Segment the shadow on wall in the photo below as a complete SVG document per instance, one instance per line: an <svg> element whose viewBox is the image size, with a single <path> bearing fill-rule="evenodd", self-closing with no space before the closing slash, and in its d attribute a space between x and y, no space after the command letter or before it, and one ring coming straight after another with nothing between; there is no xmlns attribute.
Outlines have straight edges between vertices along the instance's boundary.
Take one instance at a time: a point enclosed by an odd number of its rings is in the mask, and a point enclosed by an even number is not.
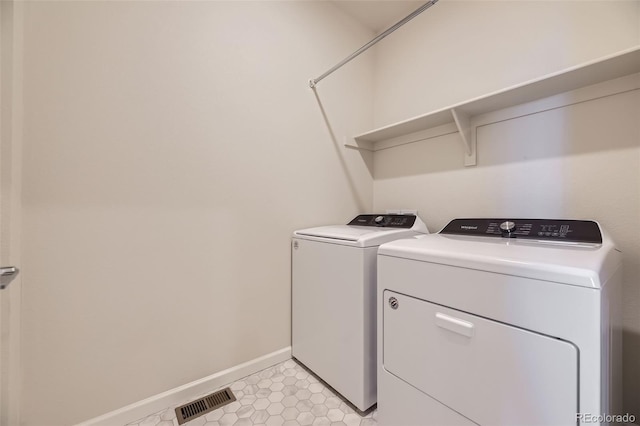
<svg viewBox="0 0 640 426"><path fill-rule="evenodd" d="M623 396L624 400L623 406L625 411L635 416L635 424L640 426L640 366L638 362L640 358L640 334L632 332L627 330L623 330L623 376L625 384L624 392Z"/></svg>
<svg viewBox="0 0 640 426"><path fill-rule="evenodd" d="M637 147L639 142L638 129L629 128L628 122L636 122L640 106L640 90L632 91L591 100L563 107L478 126L476 132L478 155L478 167L487 167L546 159L587 154L603 151L621 150ZM454 133L377 151L374 160L374 179L381 179L418 175L464 169L463 160L464 151L459 133Z"/></svg>
<svg viewBox="0 0 640 426"><path fill-rule="evenodd" d="M411 176L457 170L463 170L465 167L463 163L464 150L458 132L433 138L422 140L399 146L379 150L375 152L374 159L373 173L374 179L382 179Z"/></svg>
<svg viewBox="0 0 640 426"><path fill-rule="evenodd" d="M364 211L369 210L369 207L359 193L353 176L350 172L350 168L343 156L341 150L341 145L337 137L318 93L316 87L313 87L312 90L316 99L325 125L332 142L342 170L346 178L352 195L357 204L360 211ZM373 162L371 153L363 153L362 158L372 176Z"/></svg>

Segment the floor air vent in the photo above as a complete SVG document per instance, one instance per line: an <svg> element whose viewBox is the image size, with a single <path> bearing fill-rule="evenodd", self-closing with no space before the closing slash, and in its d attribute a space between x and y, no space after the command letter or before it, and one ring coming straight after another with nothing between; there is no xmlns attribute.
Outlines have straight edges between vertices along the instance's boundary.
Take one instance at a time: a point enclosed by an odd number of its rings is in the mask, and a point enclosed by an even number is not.
<svg viewBox="0 0 640 426"><path fill-rule="evenodd" d="M180 425L212 411L236 400L235 396L229 388L226 388L216 392L184 405L177 407L175 410L178 422Z"/></svg>

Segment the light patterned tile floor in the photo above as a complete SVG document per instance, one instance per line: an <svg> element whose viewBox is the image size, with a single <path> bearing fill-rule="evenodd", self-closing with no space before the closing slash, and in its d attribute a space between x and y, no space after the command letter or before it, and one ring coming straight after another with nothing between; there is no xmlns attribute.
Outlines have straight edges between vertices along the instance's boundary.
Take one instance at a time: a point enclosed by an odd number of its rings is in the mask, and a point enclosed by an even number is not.
<svg viewBox="0 0 640 426"><path fill-rule="evenodd" d="M377 413L374 409L366 413L359 413L331 389L293 360L289 360L246 377L222 388L229 386L237 398L234 402L184 424L188 426L243 426L254 425L277 426L292 426L296 425L309 426L375 426ZM127 426L179 426L173 406L130 424Z"/></svg>

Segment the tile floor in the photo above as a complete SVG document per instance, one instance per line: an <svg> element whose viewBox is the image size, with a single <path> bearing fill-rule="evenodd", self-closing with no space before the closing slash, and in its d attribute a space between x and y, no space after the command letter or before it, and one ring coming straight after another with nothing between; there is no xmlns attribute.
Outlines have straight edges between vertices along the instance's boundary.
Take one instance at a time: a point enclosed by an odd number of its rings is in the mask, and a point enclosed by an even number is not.
<svg viewBox="0 0 640 426"><path fill-rule="evenodd" d="M377 413L374 409L366 413L359 413L331 389L304 368L291 359L222 387L230 386L236 397L236 401L184 424L188 426L243 426L254 425L277 426L311 425L316 426L375 426ZM178 426L174 406L129 424L128 426ZM202 396L218 390L214 389Z"/></svg>

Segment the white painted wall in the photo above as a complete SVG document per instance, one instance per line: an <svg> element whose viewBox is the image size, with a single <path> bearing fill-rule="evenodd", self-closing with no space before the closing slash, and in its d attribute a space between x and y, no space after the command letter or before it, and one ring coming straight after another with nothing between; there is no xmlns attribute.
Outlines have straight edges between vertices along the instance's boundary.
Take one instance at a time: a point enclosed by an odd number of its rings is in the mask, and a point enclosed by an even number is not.
<svg viewBox="0 0 640 426"><path fill-rule="evenodd" d="M24 37L23 310L23 424L28 425L59 425L79 422L290 345L290 233L296 228L343 222L372 207L372 178L359 152L345 149L332 135L354 134L372 125L372 60L363 56L318 86L318 101L306 83L370 38L371 34L340 13L329 2L75 2L44 1L24 3Z"/></svg>
<svg viewBox="0 0 640 426"><path fill-rule="evenodd" d="M374 211L401 205L418 207L431 230L438 230L454 217L488 216L589 218L597 220L609 230L624 253L625 409L640 415L640 232L637 226L640 210L640 94L635 91L482 127L478 131L478 167L463 167L463 150L457 134L377 152L374 157ZM640 41L640 1L543 2L471 1L448 1L444 0L377 46L374 115L377 127L418 115L637 45Z"/></svg>
<svg viewBox="0 0 640 426"><path fill-rule="evenodd" d="M640 1L592 1L554 0L550 1L502 0L442 0L376 46L377 54L375 65L376 80L374 118L377 126L388 124L489 93L639 44L640 30L638 23Z"/></svg>

